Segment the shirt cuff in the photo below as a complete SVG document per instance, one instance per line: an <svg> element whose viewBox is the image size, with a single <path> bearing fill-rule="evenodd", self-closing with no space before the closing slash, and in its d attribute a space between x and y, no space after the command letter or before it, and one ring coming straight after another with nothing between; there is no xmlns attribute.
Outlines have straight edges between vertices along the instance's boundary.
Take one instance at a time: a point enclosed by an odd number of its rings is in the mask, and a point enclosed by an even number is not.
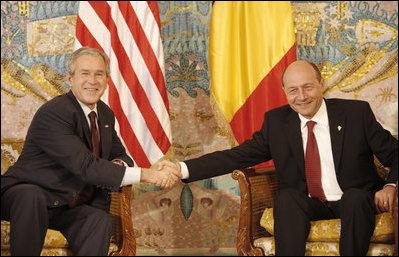
<svg viewBox="0 0 399 257"><path fill-rule="evenodd" d="M121 184L121 186L132 185L138 184L140 183L141 175L141 168L137 167L126 167L126 170L123 178Z"/></svg>
<svg viewBox="0 0 399 257"><path fill-rule="evenodd" d="M189 172L187 166L184 162L179 162L181 169L182 179L188 179L189 177Z"/></svg>
<svg viewBox="0 0 399 257"><path fill-rule="evenodd" d="M384 185L384 187L389 185L392 186L396 187L396 184L394 183L388 183Z"/></svg>

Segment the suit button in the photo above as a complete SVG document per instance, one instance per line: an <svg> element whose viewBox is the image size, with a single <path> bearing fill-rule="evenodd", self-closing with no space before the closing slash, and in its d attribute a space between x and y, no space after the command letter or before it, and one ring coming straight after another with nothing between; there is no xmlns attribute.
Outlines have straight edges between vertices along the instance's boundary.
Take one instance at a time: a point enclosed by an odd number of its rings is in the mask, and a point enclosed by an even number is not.
<svg viewBox="0 0 399 257"><path fill-rule="evenodd" d="M55 200L57 201L54 201L53 205L54 203L54 206L58 206L59 205L59 201Z"/></svg>

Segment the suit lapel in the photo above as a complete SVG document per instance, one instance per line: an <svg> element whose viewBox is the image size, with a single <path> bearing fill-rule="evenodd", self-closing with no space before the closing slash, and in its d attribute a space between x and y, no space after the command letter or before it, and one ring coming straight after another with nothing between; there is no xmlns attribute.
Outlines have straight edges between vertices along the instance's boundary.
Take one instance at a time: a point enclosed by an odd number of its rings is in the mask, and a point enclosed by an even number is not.
<svg viewBox="0 0 399 257"><path fill-rule="evenodd" d="M287 122L286 122L285 126L285 130L290 146L291 150L298 165L298 166L303 174L304 176L304 156L302 138L300 126L300 120L297 113L295 111L291 111L291 112L288 116Z"/></svg>
<svg viewBox="0 0 399 257"><path fill-rule="evenodd" d="M328 116L330 133L331 139L332 150L335 168L336 172L340 171L339 167L341 159L343 144L344 135L346 128L346 117L343 111L339 107L339 105L335 104L327 99L326 100L326 104Z"/></svg>
<svg viewBox="0 0 399 257"><path fill-rule="evenodd" d="M83 110L75 97L72 92L73 91L69 91L67 95L71 98L72 102L78 111L78 112L81 117L80 119L82 122L83 137L85 137L81 139L86 139L87 144L90 150L91 148L92 150L91 133L90 128L88 123L87 118L84 113Z"/></svg>

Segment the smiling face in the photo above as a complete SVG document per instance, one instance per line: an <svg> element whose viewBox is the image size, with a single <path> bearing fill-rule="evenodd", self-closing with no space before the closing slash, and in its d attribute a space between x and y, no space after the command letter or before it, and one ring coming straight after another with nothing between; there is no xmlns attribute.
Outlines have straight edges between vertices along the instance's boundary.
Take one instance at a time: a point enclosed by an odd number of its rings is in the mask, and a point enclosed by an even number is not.
<svg viewBox="0 0 399 257"><path fill-rule="evenodd" d="M95 108L95 105L100 99L107 87L108 79L106 72L106 66L104 60L101 56L97 56L89 55L85 54L78 57L75 61L73 74L67 73L67 80L72 92L76 98L91 109Z"/></svg>
<svg viewBox="0 0 399 257"><path fill-rule="evenodd" d="M324 80L317 75L317 73L311 65L305 61L298 61L291 64L286 70L283 76L283 87L289 104L293 110L299 113L307 119L311 119L318 111L323 101L323 96Z"/></svg>

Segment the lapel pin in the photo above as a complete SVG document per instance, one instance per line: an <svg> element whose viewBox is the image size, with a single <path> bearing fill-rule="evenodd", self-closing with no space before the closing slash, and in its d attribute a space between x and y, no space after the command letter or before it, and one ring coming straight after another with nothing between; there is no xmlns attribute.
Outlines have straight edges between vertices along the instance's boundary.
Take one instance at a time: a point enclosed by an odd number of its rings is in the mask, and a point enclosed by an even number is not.
<svg viewBox="0 0 399 257"><path fill-rule="evenodd" d="M110 125L105 125L105 128L108 128L109 126Z"/></svg>
<svg viewBox="0 0 399 257"><path fill-rule="evenodd" d="M341 131L342 127L340 125L337 127L338 131Z"/></svg>

